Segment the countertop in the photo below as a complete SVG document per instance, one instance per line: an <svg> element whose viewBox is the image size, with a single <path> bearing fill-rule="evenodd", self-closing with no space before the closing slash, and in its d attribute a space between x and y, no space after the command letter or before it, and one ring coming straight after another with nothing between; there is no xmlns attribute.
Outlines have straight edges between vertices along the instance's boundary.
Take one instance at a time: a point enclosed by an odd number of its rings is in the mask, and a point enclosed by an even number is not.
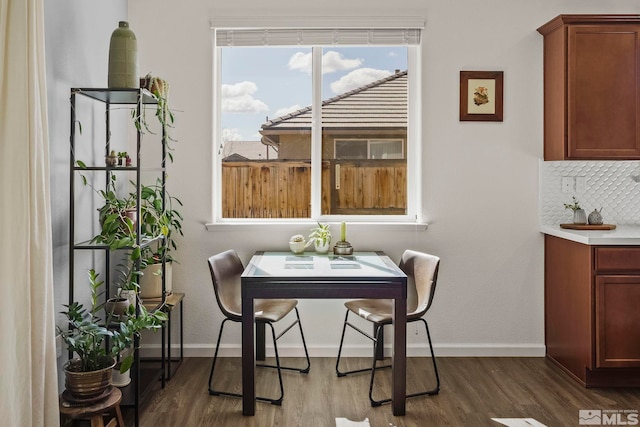
<svg viewBox="0 0 640 427"><path fill-rule="evenodd" d="M588 245L640 245L640 225L618 225L616 229L612 230L579 230L563 229L558 225L551 226L549 225L540 225L540 232L549 235Z"/></svg>

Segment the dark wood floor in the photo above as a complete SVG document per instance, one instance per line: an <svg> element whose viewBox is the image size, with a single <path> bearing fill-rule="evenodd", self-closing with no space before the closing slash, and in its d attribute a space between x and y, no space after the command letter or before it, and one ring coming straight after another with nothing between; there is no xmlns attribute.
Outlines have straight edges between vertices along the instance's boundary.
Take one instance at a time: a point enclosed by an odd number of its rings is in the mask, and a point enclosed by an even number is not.
<svg viewBox="0 0 640 427"><path fill-rule="evenodd" d="M314 427L335 426L337 416L354 421L368 419L371 427L462 426L501 426L490 418L533 418L550 427L578 426L579 409L624 410L640 410L640 389L584 389L545 358L438 358L438 364L441 381L441 392L436 396L425 396L407 400L406 416L398 417L392 415L390 404L372 409L368 400L368 374L337 378L334 371L335 358L313 358L310 374L284 372L285 396L282 407L258 402L255 417L242 416L241 398L209 396L207 386L211 358L187 358L165 389L159 389L141 407L141 427L170 426L252 426ZM217 369L216 387L240 391L240 359L224 358ZM433 378L429 359L410 358L408 362L408 393L421 386L427 387ZM276 395L277 379L274 369L257 368L257 395ZM384 370L376 379L376 391L390 390L390 370ZM345 359L347 370L359 363L368 363L366 359L351 358ZM285 359L286 363L303 363L297 359Z"/></svg>

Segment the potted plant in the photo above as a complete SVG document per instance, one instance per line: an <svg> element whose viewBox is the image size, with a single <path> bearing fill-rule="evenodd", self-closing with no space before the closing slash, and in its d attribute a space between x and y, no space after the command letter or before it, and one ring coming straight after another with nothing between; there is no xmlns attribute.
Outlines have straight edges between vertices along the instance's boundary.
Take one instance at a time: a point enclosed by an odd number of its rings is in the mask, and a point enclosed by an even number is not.
<svg viewBox="0 0 640 427"><path fill-rule="evenodd" d="M120 359L120 372L126 372L131 368L134 358L132 353L121 357L122 352L132 346L135 336L144 330L154 330L160 328L168 316L160 310L150 313L140 304L137 309L133 306L129 306L127 318L118 322L113 322L113 318L108 312L105 321L99 317L104 305L101 301L104 291L100 289L105 285L94 269L88 271L91 294L91 307L87 310L81 303L75 302L64 306L68 309L62 312L67 318L70 327L66 330L56 326L57 331L70 349L78 357L68 361L64 367L66 379L65 386L68 392L76 399L91 399L101 395L108 389L112 382L112 369L116 364L116 360Z"/></svg>
<svg viewBox="0 0 640 427"><path fill-rule="evenodd" d="M136 248L136 234L137 220L136 197L136 193L130 193L124 198L118 197L116 187L116 176L111 174L105 190L98 190L88 183L87 178L81 174L83 184L91 187L104 201L103 206L98 209L101 228L101 233L92 238L91 242L108 245L111 251L128 247ZM132 259L139 257L139 249L132 251ZM76 161L81 168L86 168L86 165L80 161Z"/></svg>
<svg viewBox="0 0 640 427"><path fill-rule="evenodd" d="M298 235L293 235L290 239L289 244L290 250L295 254L300 254L304 253L304 250L307 245L306 244L304 236L300 234L296 234Z"/></svg>
<svg viewBox="0 0 640 427"><path fill-rule="evenodd" d="M132 162L130 157L126 151L122 152L118 152L117 156L118 158L118 166L131 166Z"/></svg>
<svg viewBox="0 0 640 427"><path fill-rule="evenodd" d="M135 305L137 296L139 289L138 281L141 273L132 266L135 264L129 263L119 263L115 270L115 278L113 283L117 297L126 299L129 301L129 305ZM129 253L128 257L130 260L131 256Z"/></svg>
<svg viewBox="0 0 640 427"><path fill-rule="evenodd" d="M169 83L165 80L159 77L154 76L149 73L146 76L140 79L140 87L149 91L157 101L156 110L155 114L162 128L163 142L167 147L170 160L173 161L172 153L172 149L167 142L175 140L169 134L168 129L173 126L174 120L174 115L169 106L168 96L169 94ZM138 117L135 110L132 111L136 128L140 131L145 131L152 133L147 123L146 118L145 109L142 109L141 113Z"/></svg>
<svg viewBox="0 0 640 427"><path fill-rule="evenodd" d="M587 224L587 219L585 211L581 207L578 201L574 195L572 198L572 203L564 203L565 209L569 209L573 211L573 224Z"/></svg>
<svg viewBox="0 0 640 427"><path fill-rule="evenodd" d="M328 224L322 224L318 222L316 227L312 228L310 233L308 237L309 239L306 246L310 246L313 242L316 252L322 254L328 253L329 247L332 237Z"/></svg>
<svg viewBox="0 0 640 427"><path fill-rule="evenodd" d="M175 208L182 205L182 201L164 191L164 207L163 203L163 188L159 180L154 185L141 187L141 231L142 235L152 238L162 235L163 239L159 240L157 244L146 246L142 249L141 264L141 275L139 281L141 298L162 298L162 262L165 261L165 291L171 292L172 286L172 263L177 260L170 254L177 249L176 235L183 235L182 226L183 215Z"/></svg>

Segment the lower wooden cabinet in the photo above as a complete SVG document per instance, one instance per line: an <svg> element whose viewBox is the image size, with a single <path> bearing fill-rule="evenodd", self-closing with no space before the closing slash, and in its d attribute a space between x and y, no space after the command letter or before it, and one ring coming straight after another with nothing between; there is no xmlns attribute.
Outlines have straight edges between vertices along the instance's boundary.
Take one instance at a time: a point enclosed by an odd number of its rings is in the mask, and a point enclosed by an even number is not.
<svg viewBox="0 0 640 427"><path fill-rule="evenodd" d="M640 246L591 246L552 236L545 235L545 339L547 356L586 387L640 386Z"/></svg>
<svg viewBox="0 0 640 427"><path fill-rule="evenodd" d="M595 279L595 310L596 368L640 367L640 275L597 275Z"/></svg>

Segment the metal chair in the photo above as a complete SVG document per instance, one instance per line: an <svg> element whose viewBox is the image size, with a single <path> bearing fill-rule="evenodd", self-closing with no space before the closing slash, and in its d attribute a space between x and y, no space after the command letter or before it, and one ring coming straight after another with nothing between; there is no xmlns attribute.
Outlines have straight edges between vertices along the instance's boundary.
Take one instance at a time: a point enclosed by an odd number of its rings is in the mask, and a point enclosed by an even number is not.
<svg viewBox="0 0 640 427"><path fill-rule="evenodd" d="M256 396L256 400L266 401L276 405L281 405L284 393L281 369L293 370L303 373L308 373L310 368L310 361L297 307L297 300L286 299L258 299L254 302L256 322L269 325L272 333L275 355L276 365L257 364L256 366L273 368L277 368L280 388L280 396L275 399ZM208 262L213 284L214 291L218 305L225 317L221 324L211 368L208 387L210 395L222 395L242 397L242 394L215 390L211 386L224 326L227 321L242 322L241 297L241 275L244 270L243 264L235 250L228 250L208 258ZM292 328L296 324L298 324L307 360L306 368L281 367L276 341ZM296 313L296 320L277 336L273 324L279 321L292 311Z"/></svg>
<svg viewBox="0 0 640 427"><path fill-rule="evenodd" d="M372 406L379 406L384 403L388 403L392 399L373 400L373 390L374 378L376 370L389 367L392 365L377 366L378 346L384 344L381 339L384 325L392 325L393 300L374 299L351 300L344 303L347 309L336 364L336 373L339 378L354 373L371 371L369 397ZM433 347L427 322L423 317L427 312L433 301L435 291L440 259L435 256L411 250L407 250L403 253L399 267L408 275L408 286L415 284L417 297L415 301L407 301L407 323L411 322L422 321L426 330L436 381L435 388L417 393L407 394L407 398L425 395L433 395L439 393L440 383ZM372 340L374 344L373 362L371 368L358 369L344 372L339 369L341 353L347 326ZM354 313L360 317L374 323L374 336L370 335L347 321L350 313Z"/></svg>

